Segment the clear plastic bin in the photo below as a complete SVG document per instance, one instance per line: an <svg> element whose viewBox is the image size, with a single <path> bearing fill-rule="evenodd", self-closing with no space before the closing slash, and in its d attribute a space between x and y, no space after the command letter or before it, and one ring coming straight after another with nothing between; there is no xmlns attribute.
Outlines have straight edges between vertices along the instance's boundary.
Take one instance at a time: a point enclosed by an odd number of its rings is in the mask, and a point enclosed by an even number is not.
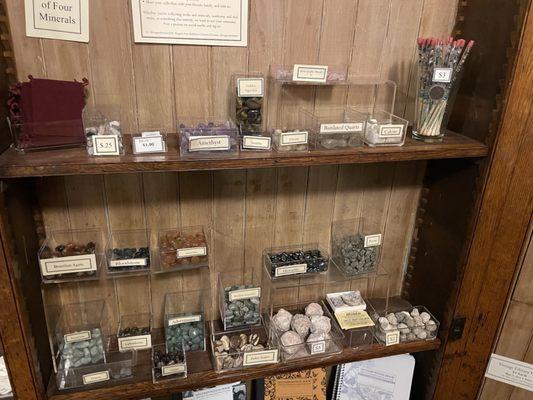
<svg viewBox="0 0 533 400"><path fill-rule="evenodd" d="M263 325L244 328L239 330L223 331L216 321L212 321L211 326L211 340L213 363L215 370L219 372L242 369L243 368L275 363L279 362L279 351L277 347L272 344L270 336L266 328Z"/></svg>
<svg viewBox="0 0 533 400"><path fill-rule="evenodd" d="M376 110L365 115L366 123L363 138L364 143L371 147L380 146L403 146L404 143L408 125L408 121L388 112L381 110ZM351 118L361 118L361 113L353 109L349 109L348 114Z"/></svg>
<svg viewBox="0 0 533 400"><path fill-rule="evenodd" d="M259 73L251 73L249 74L234 74L232 77L232 91L229 96L232 102L230 115L234 115L234 119L241 132L256 133L260 134L263 130L264 114L265 80L263 75Z"/></svg>
<svg viewBox="0 0 533 400"><path fill-rule="evenodd" d="M101 265L104 258L104 245L106 242L102 229L97 228L95 229L73 230L61 230L53 231L49 234L38 252L38 256L41 274L43 282L59 282L71 280L90 279L96 279L99 274Z"/></svg>
<svg viewBox="0 0 533 400"><path fill-rule="evenodd" d="M114 231L111 233L110 240L107 246L106 253L108 272L110 274L126 274L149 271L151 263L150 250L150 230L142 229L138 230L126 230Z"/></svg>
<svg viewBox="0 0 533 400"><path fill-rule="evenodd" d="M273 247L265 249L263 253L264 263L266 269L269 273L272 279L277 279L293 275L314 274L326 272L329 266L329 257L326 251L319 246L318 243L311 243L309 244L298 244L286 246Z"/></svg>
<svg viewBox="0 0 533 400"><path fill-rule="evenodd" d="M163 382L176 379L181 379L187 377L187 370L186 353L183 348L183 346L177 346L171 350L167 349L166 344L160 344L152 346L152 375L154 383Z"/></svg>
<svg viewBox="0 0 533 400"><path fill-rule="evenodd" d="M151 348L152 344L152 339L151 335L152 329L152 321L151 314L145 313L126 315L121 316L117 333L118 348L120 352L124 352L134 350L143 350Z"/></svg>
<svg viewBox="0 0 533 400"><path fill-rule="evenodd" d="M379 265L381 249L383 237L381 230L380 221L376 221L366 218L353 219L334 221L331 228L331 257L336 266L348 276L355 276L361 274L372 273L376 271Z"/></svg>
<svg viewBox="0 0 533 400"><path fill-rule="evenodd" d="M275 308L269 319L269 327L272 333L274 344L280 349L282 361L289 361L309 357L337 354L342 351L344 340L344 335L326 306L322 301L311 303L299 303Z"/></svg>
<svg viewBox="0 0 533 400"><path fill-rule="evenodd" d="M106 112L104 113L98 109L86 108L83 112L83 122L86 140L87 153L92 156L113 156L122 155L125 153L124 149L121 124L120 111L117 107L105 107Z"/></svg>
<svg viewBox="0 0 533 400"><path fill-rule="evenodd" d="M99 385L104 386L114 382L130 379L134 376L137 360L137 356L136 352L129 352L125 353L115 352L111 352L106 355L106 362L102 362L94 365L76 367L70 366L58 370L56 377L57 386L59 390L79 388L87 388Z"/></svg>
<svg viewBox="0 0 533 400"><path fill-rule="evenodd" d="M221 319L224 331L232 329L261 324L261 286L253 283L249 284L245 284L242 279L238 279L229 275L218 274L219 306Z"/></svg>
<svg viewBox="0 0 533 400"><path fill-rule="evenodd" d="M183 347L186 352L201 351L206 351L206 329L205 306L204 302L210 297L207 291L192 291L190 292L177 292L165 294L165 314L164 318L165 334L165 339L167 347L171 351L183 344Z"/></svg>
<svg viewBox="0 0 533 400"><path fill-rule="evenodd" d="M346 84L348 75L348 65L313 65L305 64L283 65L272 64L270 67L270 75L273 80L282 84L311 84L316 85L325 84L329 85L340 84Z"/></svg>
<svg viewBox="0 0 533 400"><path fill-rule="evenodd" d="M239 147L238 140L239 134L237 126L231 120L222 120L215 118L201 118L192 117L188 118L179 118L180 123L178 127L178 131L180 138L180 156L203 156L208 155L215 156L217 155L237 152Z"/></svg>
<svg viewBox="0 0 533 400"><path fill-rule="evenodd" d="M241 143L240 147L242 151L272 151L272 138L269 132L261 132L247 131L241 129L240 134L241 132L240 143Z"/></svg>
<svg viewBox="0 0 533 400"><path fill-rule="evenodd" d="M160 258L159 267L153 272L164 272L176 270L182 270L208 266L208 241L203 226L191 226L172 229L168 229L160 230L158 242L159 247L158 252Z"/></svg>
<svg viewBox="0 0 533 400"><path fill-rule="evenodd" d="M309 122L302 121L303 126L312 126L311 130L316 139L316 148L330 150L351 147L357 147L362 145L362 137L366 121L363 117L353 113L348 114L345 108L339 107L332 107L318 108L313 112L309 110L302 110L301 113L302 118L307 119Z"/></svg>

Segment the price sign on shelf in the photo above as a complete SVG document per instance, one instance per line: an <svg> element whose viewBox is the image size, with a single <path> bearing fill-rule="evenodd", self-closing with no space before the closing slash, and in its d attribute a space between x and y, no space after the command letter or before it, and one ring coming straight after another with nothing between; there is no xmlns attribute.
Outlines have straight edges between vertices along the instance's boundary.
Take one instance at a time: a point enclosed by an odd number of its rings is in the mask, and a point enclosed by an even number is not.
<svg viewBox="0 0 533 400"><path fill-rule="evenodd" d="M119 155L120 153L119 142L118 135L93 135L92 138L93 143L94 155L98 156L113 155Z"/></svg>
<svg viewBox="0 0 533 400"><path fill-rule="evenodd" d="M133 139L134 153L138 154L141 153L157 153L165 151L165 146L163 138L161 135L157 136L143 136L141 137L136 137Z"/></svg>

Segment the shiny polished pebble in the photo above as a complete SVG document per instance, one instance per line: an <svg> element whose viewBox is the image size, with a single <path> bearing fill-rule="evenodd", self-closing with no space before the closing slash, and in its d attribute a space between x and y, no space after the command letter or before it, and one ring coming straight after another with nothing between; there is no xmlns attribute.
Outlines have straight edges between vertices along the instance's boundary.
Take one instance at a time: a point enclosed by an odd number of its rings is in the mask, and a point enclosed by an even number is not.
<svg viewBox="0 0 533 400"><path fill-rule="evenodd" d="M112 253L111 258L112 261L118 260L139 259L146 259L146 265L119 266L113 266L109 265L110 270L115 272L124 271L129 271L143 269L148 269L150 265L150 260L149 247L142 247L138 248L116 248L112 249Z"/></svg>
<svg viewBox="0 0 533 400"><path fill-rule="evenodd" d="M261 128L262 120L262 114L263 98L259 97L237 97L236 102L236 121L243 131L255 131Z"/></svg>
<svg viewBox="0 0 533 400"><path fill-rule="evenodd" d="M181 342L185 351L190 351L205 350L205 345L204 320L194 322L185 323L168 326L166 332L166 341L168 349L173 349L177 346L181 346Z"/></svg>
<svg viewBox="0 0 533 400"><path fill-rule="evenodd" d="M230 291L252 288L256 287L251 285L235 285L224 289L225 294L224 309L224 323L225 329L228 329L237 327L255 325L260 323L260 298L256 297L248 299L229 301L229 295Z"/></svg>
<svg viewBox="0 0 533 400"><path fill-rule="evenodd" d="M104 361L104 350L101 332L99 328L91 329L91 339L82 341L66 343L63 339L59 347L60 361L60 369L67 369L96 364Z"/></svg>
<svg viewBox="0 0 533 400"><path fill-rule="evenodd" d="M196 256L177 258L177 249L204 247L207 247L207 241L204 233L200 231L193 234L189 234L179 231L170 232L162 233L159 239L159 249L161 256L161 264L164 269L168 269L181 266L196 265L208 262L208 256Z"/></svg>
<svg viewBox="0 0 533 400"><path fill-rule="evenodd" d="M378 338L384 342L386 333L396 329L400 332L400 342L405 342L419 340L434 339L437 334L437 323L433 320L428 312L421 312L414 307L410 312L406 311L402 311L381 316L374 314L373 319L377 321L376 328Z"/></svg>
<svg viewBox="0 0 533 400"><path fill-rule="evenodd" d="M250 335L242 333L236 333L230 336L225 335L214 342L214 353L216 361L216 370L237 368L243 366L244 352L251 352L264 350L266 346L266 341L262 341L258 335L254 333Z"/></svg>
<svg viewBox="0 0 533 400"><path fill-rule="evenodd" d="M70 242L58 245L52 251L49 247L45 247L40 254L41 259L57 258L82 255L87 254L95 254L96 248L96 244L92 241L85 244ZM43 279L57 279L64 275L81 277L94 276L97 271L89 271L87 272L79 272L75 273L59 274L43 276Z"/></svg>
<svg viewBox="0 0 533 400"><path fill-rule="evenodd" d="M376 270L377 264L377 252L380 246L372 247L364 247L364 236L359 234L334 239L332 249L332 256L336 263L349 274L358 274L371 272Z"/></svg>
<svg viewBox="0 0 533 400"><path fill-rule="evenodd" d="M328 268L328 259L322 255L321 250L315 249L317 250L297 251L289 252L271 253L267 255L271 263L271 272L272 276L275 276L276 268L286 266L301 264L307 264L307 273L317 273L326 271Z"/></svg>
<svg viewBox="0 0 533 400"><path fill-rule="evenodd" d="M184 363L185 359L184 354L180 351L169 351L165 352L160 350L154 350L152 363L153 361L154 374L156 378L162 378L162 367L177 364ZM176 376L175 374L171 376Z"/></svg>

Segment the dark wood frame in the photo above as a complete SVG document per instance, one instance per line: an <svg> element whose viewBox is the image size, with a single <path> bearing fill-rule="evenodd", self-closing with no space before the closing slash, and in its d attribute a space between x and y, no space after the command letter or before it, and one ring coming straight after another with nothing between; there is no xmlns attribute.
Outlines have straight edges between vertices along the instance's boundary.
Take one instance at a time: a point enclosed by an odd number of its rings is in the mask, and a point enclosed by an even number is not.
<svg viewBox="0 0 533 400"><path fill-rule="evenodd" d="M310 157L299 159L265 157L255 160L236 160L226 165L212 161L186 164L171 160L167 163L144 166L131 160L121 172L152 170L192 170L202 168L238 168L295 165L306 165L422 159L429 160L424 193L420 203L416 235L409 263L403 294L413 302L427 304L443 322L440 336L443 344L438 351L419 353L414 396L418 398L475 398L489 356L531 215L533 178L531 164L532 121L530 94L533 90L533 69L530 62L533 51L533 19L530 1L521 3L523 14L516 13L521 30L493 60L501 70L484 72L502 77L507 73L508 90L504 94L502 105L490 104L482 110L485 119L472 122L460 111L468 108L468 99L478 99L483 88L464 86L450 127L490 145L490 156L485 159L467 158L485 156L486 147L471 141L472 148L430 150L418 152L408 151L375 155L370 152ZM30 323L34 326L42 322L29 318L40 310L29 310L19 285L32 285L23 278L15 276L14 263L24 262L21 257L28 249L17 248L13 237L28 236L33 246L37 241L37 232L23 232L25 227L38 225L26 211L32 210L31 197L34 176L44 175L117 172L114 168L80 162L83 166L64 165L57 169L53 162L43 168L43 164L17 167L8 152L0 160L3 180L1 184L2 200L0 218L0 291L3 301L0 310L0 331L10 372L16 396L21 399L39 399L47 397L34 350L36 338L32 337ZM220 384L242 378L250 379L289 370L318 365L326 365L399 352L434 349L439 343L434 341L433 346L421 348L410 346L374 353L347 353L328 359L317 359L315 364L295 364L290 367L264 367L236 376L229 374L209 382ZM460 11L461 22L458 26L464 36L486 34L486 21L481 16L503 20L490 8L502 2L474 0L465 3ZM123 398L134 398L147 393L154 388L147 384L137 391L125 392L123 386L103 390L92 396L72 395L68 398L102 398L119 395ZM448 334L456 317L466 317L466 323L462 338L454 341L448 340ZM206 375L181 385L161 389L160 393L205 384ZM505 15L503 26L508 29L515 15ZM30 196L24 204L14 204L15 195L20 199ZM509 48L519 49L516 56L504 52ZM10 222L15 218L25 222L15 227ZM66 398L63 394L48 393L54 398ZM504 66L506 60L511 60L509 69ZM495 99L499 93L496 89L492 95ZM9 179L17 176L26 176L22 179ZM6 198L6 190L14 193ZM458 192L457 187L469 189ZM471 69L468 73L480 73Z"/></svg>

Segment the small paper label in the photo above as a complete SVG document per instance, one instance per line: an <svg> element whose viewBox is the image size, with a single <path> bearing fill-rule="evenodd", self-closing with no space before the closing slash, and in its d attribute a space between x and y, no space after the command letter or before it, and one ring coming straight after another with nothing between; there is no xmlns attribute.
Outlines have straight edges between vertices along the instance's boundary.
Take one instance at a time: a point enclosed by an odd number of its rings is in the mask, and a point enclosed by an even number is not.
<svg viewBox="0 0 533 400"><path fill-rule="evenodd" d="M306 131L300 131L298 132L284 132L279 135L281 135L280 140L280 145L282 146L295 145L303 144L307 144L308 140L308 132Z"/></svg>
<svg viewBox="0 0 533 400"><path fill-rule="evenodd" d="M450 83L452 79L453 72L453 68L435 68L434 71L433 78L433 82L444 83Z"/></svg>
<svg viewBox="0 0 533 400"><path fill-rule="evenodd" d="M400 334L399 330L393 330L385 333L385 341L386 346L398 344L400 340Z"/></svg>
<svg viewBox="0 0 533 400"><path fill-rule="evenodd" d="M201 315L194 315L190 316L185 316L172 318L168 320L168 326L172 326L182 324L188 323L197 322L201 321L202 317Z"/></svg>
<svg viewBox="0 0 533 400"><path fill-rule="evenodd" d="M364 247L372 247L379 246L381 243L382 235L380 234L375 234L373 235L366 235L364 238Z"/></svg>
<svg viewBox="0 0 533 400"><path fill-rule="evenodd" d="M271 148L271 139L270 137L248 136L243 136L243 148L246 149L253 149L270 150Z"/></svg>
<svg viewBox="0 0 533 400"><path fill-rule="evenodd" d="M193 152L206 150L213 151L224 151L230 149L230 141L229 136L225 135L219 135L215 136L189 136L189 151Z"/></svg>
<svg viewBox="0 0 533 400"><path fill-rule="evenodd" d="M167 376L176 374L185 373L186 369L186 365L182 363L178 364L175 364L161 367L161 372L162 376Z"/></svg>
<svg viewBox="0 0 533 400"><path fill-rule="evenodd" d="M264 78L238 78L237 83L238 97L264 97Z"/></svg>
<svg viewBox="0 0 533 400"><path fill-rule="evenodd" d="M147 132L142 132L141 135L142 138L151 137L157 137L161 136L161 135L160 131L145 131Z"/></svg>
<svg viewBox="0 0 533 400"><path fill-rule="evenodd" d="M245 300L246 299L257 298L261 296L261 288L257 287L258 288L252 288L230 291L229 294L229 301Z"/></svg>
<svg viewBox="0 0 533 400"><path fill-rule="evenodd" d="M387 124L385 125L380 125L379 130L378 136L381 138L401 138L403 133L404 125L399 125Z"/></svg>
<svg viewBox="0 0 533 400"><path fill-rule="evenodd" d="M138 258L136 259L130 259L116 260L112 260L109 262L109 266L113 268L113 267L134 266L146 266L147 264L147 259L145 258Z"/></svg>
<svg viewBox="0 0 533 400"><path fill-rule="evenodd" d="M360 310L354 311L339 311L335 312L335 316L338 322L342 329L346 330L366 327L370 327L375 325L374 323L366 311Z"/></svg>
<svg viewBox="0 0 533 400"><path fill-rule="evenodd" d="M330 124L320 124L320 134L344 133L354 133L363 131L363 123L334 123Z"/></svg>
<svg viewBox="0 0 533 400"><path fill-rule="evenodd" d="M318 342L311 342L310 345L310 351L311 355L324 353L326 349L326 342L324 341L320 341Z"/></svg>
<svg viewBox="0 0 533 400"><path fill-rule="evenodd" d="M275 270L275 277L278 277L291 275L302 274L307 272L307 264L296 264L294 265L278 267Z"/></svg>
<svg viewBox="0 0 533 400"><path fill-rule="evenodd" d="M41 259L40 262L41 271L43 276L47 276L61 274L85 272L96 271L97 269L96 257L94 253L85 255L62 257L46 259Z"/></svg>
<svg viewBox="0 0 533 400"><path fill-rule="evenodd" d="M82 341L86 341L91 339L91 332L89 331L81 331L73 333L64 335L64 342L67 343L73 343Z"/></svg>
<svg viewBox="0 0 533 400"><path fill-rule="evenodd" d="M243 356L243 366L249 366L265 364L276 363L278 362L278 349L273 349L271 350L260 351L252 352L245 352Z"/></svg>
<svg viewBox="0 0 533 400"><path fill-rule="evenodd" d="M99 372L88 374L82 376L84 386L85 385L92 384L100 382L107 381L110 379L109 371L102 371L100 372Z"/></svg>
<svg viewBox="0 0 533 400"><path fill-rule="evenodd" d="M533 391L533 364L498 355L493 353L490 358L485 375L485 377L492 379L514 386L530 391Z"/></svg>
<svg viewBox="0 0 533 400"><path fill-rule="evenodd" d="M151 137L133 137L134 153L157 153L164 152L164 142L162 136L155 136Z"/></svg>
<svg viewBox="0 0 533 400"><path fill-rule="evenodd" d="M207 253L206 247L194 247L192 248L187 248L177 249L177 258L184 258L196 256L205 256Z"/></svg>
<svg viewBox="0 0 533 400"><path fill-rule="evenodd" d="M327 79L328 70L328 66L318 65L305 65L295 64L293 70L293 81L300 82L326 83Z"/></svg>
<svg viewBox="0 0 533 400"><path fill-rule="evenodd" d="M94 155L119 155L120 153L119 142L118 135L93 135L92 138Z"/></svg>
<svg viewBox="0 0 533 400"><path fill-rule="evenodd" d="M121 352L132 350L139 350L151 348L151 335L141 335L137 336L125 337L118 338L118 347Z"/></svg>

